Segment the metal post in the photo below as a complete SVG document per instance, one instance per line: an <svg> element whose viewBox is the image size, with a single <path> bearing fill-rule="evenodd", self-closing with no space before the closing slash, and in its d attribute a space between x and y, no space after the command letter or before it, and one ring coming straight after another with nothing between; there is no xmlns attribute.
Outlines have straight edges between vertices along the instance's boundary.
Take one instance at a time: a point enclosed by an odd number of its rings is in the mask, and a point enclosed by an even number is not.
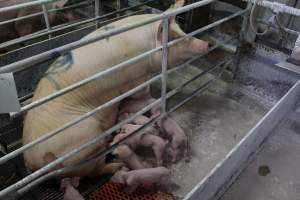
<svg viewBox="0 0 300 200"><path fill-rule="evenodd" d="M100 15L100 0L95 0L95 18L99 17ZM96 25L95 26L97 30L99 27L98 20L94 21L97 23L95 23Z"/></svg>
<svg viewBox="0 0 300 200"><path fill-rule="evenodd" d="M118 12L121 8L121 1L119 0L117 0L116 4L117 3L116 7L118 8L116 8ZM119 14L117 14L117 17L119 17Z"/></svg>
<svg viewBox="0 0 300 200"><path fill-rule="evenodd" d="M168 57L168 38L169 26L168 17L164 18L163 17L163 22L162 26L163 30L162 35L162 73L162 77L161 82L162 80L161 87L161 95L162 101L161 110L162 114L166 112L166 101L167 83L167 75Z"/></svg>
<svg viewBox="0 0 300 200"><path fill-rule="evenodd" d="M42 8L45 22L48 33L51 29L50 22L49 23L48 13L47 9L46 4L42 4ZM51 39L51 34L48 35L49 39Z"/></svg>
<svg viewBox="0 0 300 200"><path fill-rule="evenodd" d="M238 71L241 58L241 54L242 50L245 40L246 28L247 30L249 16L250 14L250 10L252 6L251 3L247 3L247 8L245 9L249 12L247 14L243 15L243 21L241 30L239 34L239 41L237 46L237 50L233 63L233 68L234 66L233 73L233 79L236 79Z"/></svg>

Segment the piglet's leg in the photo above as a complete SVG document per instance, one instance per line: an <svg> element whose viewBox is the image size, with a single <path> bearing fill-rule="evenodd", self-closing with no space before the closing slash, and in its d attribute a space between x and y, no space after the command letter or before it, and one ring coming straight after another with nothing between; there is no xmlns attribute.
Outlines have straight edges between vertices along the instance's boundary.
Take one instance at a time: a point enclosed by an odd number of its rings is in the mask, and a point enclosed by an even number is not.
<svg viewBox="0 0 300 200"><path fill-rule="evenodd" d="M60 190L64 191L64 195L63 200L84 200L84 198L82 196L75 188L79 186L79 177L76 177L72 178L66 178L62 179L61 183Z"/></svg>
<svg viewBox="0 0 300 200"><path fill-rule="evenodd" d="M142 164L142 163L138 156L126 145L122 145L118 147L113 151L113 154L117 156L121 161L125 163L125 165L131 169L142 169L146 167Z"/></svg>

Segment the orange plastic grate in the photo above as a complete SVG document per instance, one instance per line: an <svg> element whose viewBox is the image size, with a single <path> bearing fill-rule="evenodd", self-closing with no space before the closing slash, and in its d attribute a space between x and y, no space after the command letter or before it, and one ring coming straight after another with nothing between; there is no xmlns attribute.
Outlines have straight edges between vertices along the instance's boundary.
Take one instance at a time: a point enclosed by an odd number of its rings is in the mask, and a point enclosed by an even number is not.
<svg viewBox="0 0 300 200"><path fill-rule="evenodd" d="M123 191L124 187L124 185L110 182L107 182L99 188L89 195L89 200L174 200L173 196L172 195L160 192L157 192L152 189L151 189L144 187L140 187L132 194L127 194Z"/></svg>

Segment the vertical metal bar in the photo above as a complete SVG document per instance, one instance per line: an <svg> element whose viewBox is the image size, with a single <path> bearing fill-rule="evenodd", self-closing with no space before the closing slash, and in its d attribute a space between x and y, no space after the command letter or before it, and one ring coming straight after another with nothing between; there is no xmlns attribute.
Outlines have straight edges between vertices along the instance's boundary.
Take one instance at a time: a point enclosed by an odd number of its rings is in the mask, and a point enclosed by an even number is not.
<svg viewBox="0 0 300 200"><path fill-rule="evenodd" d="M246 29L247 29L250 12L251 7L252 5L248 1L246 11L247 9L248 13L243 15L243 20L241 30L239 34L239 39L237 47L237 51L233 62L234 69L233 70L233 79L236 79L239 68L239 64L240 64L242 48L243 48L245 40Z"/></svg>
<svg viewBox="0 0 300 200"><path fill-rule="evenodd" d="M121 0L117 0L117 6L116 4L117 10L118 12L121 8ZM119 15L121 14L117 14L117 17L121 16Z"/></svg>
<svg viewBox="0 0 300 200"><path fill-rule="evenodd" d="M169 28L168 17L164 17L166 18L163 18L163 23L162 29L163 27L162 40L162 77L161 82L162 80L161 87L161 97L162 99L161 112L163 115L166 111L166 102L167 84L167 75L168 57L168 38Z"/></svg>
<svg viewBox="0 0 300 200"><path fill-rule="evenodd" d="M95 0L95 16L96 18L100 16L100 0ZM99 26L98 21L99 20L94 21L96 22L96 25L95 26L97 30Z"/></svg>
<svg viewBox="0 0 300 200"><path fill-rule="evenodd" d="M42 8L45 22L47 30L48 31L52 30L51 29L50 22L49 23L48 13L47 9L46 4L42 4ZM48 35L49 39L51 39L51 34Z"/></svg>

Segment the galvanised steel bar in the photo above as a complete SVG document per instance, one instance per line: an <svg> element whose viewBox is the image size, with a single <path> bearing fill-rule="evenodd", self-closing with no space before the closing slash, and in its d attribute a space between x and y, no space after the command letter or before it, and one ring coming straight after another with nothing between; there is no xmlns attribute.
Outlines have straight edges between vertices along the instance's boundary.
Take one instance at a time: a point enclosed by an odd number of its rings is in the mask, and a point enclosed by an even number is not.
<svg viewBox="0 0 300 200"><path fill-rule="evenodd" d="M162 41L162 64L161 71L162 69L161 75L162 73L161 84L161 95L162 101L161 112L164 113L166 112L166 101L167 83L167 76L168 58L168 41L169 33L168 35L169 29L169 23L168 18L164 18L163 20L163 24Z"/></svg>
<svg viewBox="0 0 300 200"><path fill-rule="evenodd" d="M159 74L148 81L133 89L119 96L87 113L69 122L62 126L47 133L41 137L35 140L30 143L26 144L18 149L14 151L7 154L0 158L0 165L17 156L24 152L26 150L34 146L35 145L40 143L68 128L77 124L87 118L95 114L105 108L127 97L136 92L142 88L149 85L155 81L160 79L163 75ZM188 64L204 56L205 55L199 55L201 56L196 56L182 64L175 67L167 71L167 74L169 74L184 67ZM208 53L221 46L223 44L219 44L215 45L209 49ZM224 41L224 43L228 42L233 39L234 38ZM207 73L209 72L211 71L207 71Z"/></svg>
<svg viewBox="0 0 300 200"><path fill-rule="evenodd" d="M0 8L0 13L10 11L19 9L33 6L38 5L40 5L50 3L57 1L60 1L58 0L35 0L37 1L32 1L24 3L20 3L15 5L2 8Z"/></svg>
<svg viewBox="0 0 300 200"><path fill-rule="evenodd" d="M64 88L64 89L57 91L45 97L39 99L21 108L21 111L16 114L21 114L27 111L45 103L55 98L65 94L80 87L89 83L99 78L114 72L114 71L122 69L129 65L134 63L151 55L161 50L162 48L163 47L158 47L156 48L151 50L132 58L125 61L112 67L105 70L97 73L85 79L74 84ZM13 116L17 113L12 113L12 117Z"/></svg>
<svg viewBox="0 0 300 200"><path fill-rule="evenodd" d="M85 1L87 2L82 2L70 5L71 6L67 6L62 8L57 8L48 10L48 13L59 11L69 10L74 8L83 7L91 4L94 1ZM38 12L33 14L32 14L20 17L19 17L12 19L0 22L0 26L5 24L15 22L21 20L22 20L33 17L38 16L43 14L43 12Z"/></svg>
<svg viewBox="0 0 300 200"><path fill-rule="evenodd" d="M191 37L195 35L199 34L205 31L215 27L219 25L236 17L241 16L250 11L246 9L239 11L222 19L212 23L208 25L194 31L190 33L185 35L185 36L172 41L171 43L170 41L168 45L169 47L178 43L189 37Z"/></svg>
<svg viewBox="0 0 300 200"><path fill-rule="evenodd" d="M136 23L125 26L111 30L93 37L86 39L74 42L63 46L26 59L10 64L0 68L0 73L6 73L19 71L27 68L45 59L56 57L65 53L68 51L84 46L105 38L110 37L129 30L148 24L158 21L164 18L176 15L189 10L195 8L206 5L217 0L203 0L198 2L167 12L154 16ZM244 13L239 12L241 16Z"/></svg>
<svg viewBox="0 0 300 200"><path fill-rule="evenodd" d="M149 3L149 2L156 1L154 0L147 0L149 1L139 4L129 7L119 10L121 11L116 11L100 16L96 18L87 19L82 21L76 22L67 23L59 25L52 27L51 31L47 31L46 29L39 31L36 32L32 34L27 35L23 37L19 38L0 44L0 48L4 48L20 43L30 40L35 39L48 34L53 33L78 26L86 24L112 16L116 14L117 13L121 13L126 11L129 10L140 7Z"/></svg>
<svg viewBox="0 0 300 200"><path fill-rule="evenodd" d="M278 30L278 27L273 24L268 24L270 23L261 19L255 19L256 22L266 25L268 25L273 28ZM287 33L291 34L296 35L300 34L300 32L290 29L285 27L284 29Z"/></svg>
<svg viewBox="0 0 300 200"><path fill-rule="evenodd" d="M95 18L98 18L100 15L100 0L95 0L95 6L94 4L95 10ZM99 27L98 21L96 21L96 22L96 26L95 26L97 30Z"/></svg>
<svg viewBox="0 0 300 200"><path fill-rule="evenodd" d="M45 4L42 4L42 7L44 19L46 26L47 31L50 31L51 29L51 28L48 16L48 12ZM49 39L51 39L51 34L48 35Z"/></svg>

